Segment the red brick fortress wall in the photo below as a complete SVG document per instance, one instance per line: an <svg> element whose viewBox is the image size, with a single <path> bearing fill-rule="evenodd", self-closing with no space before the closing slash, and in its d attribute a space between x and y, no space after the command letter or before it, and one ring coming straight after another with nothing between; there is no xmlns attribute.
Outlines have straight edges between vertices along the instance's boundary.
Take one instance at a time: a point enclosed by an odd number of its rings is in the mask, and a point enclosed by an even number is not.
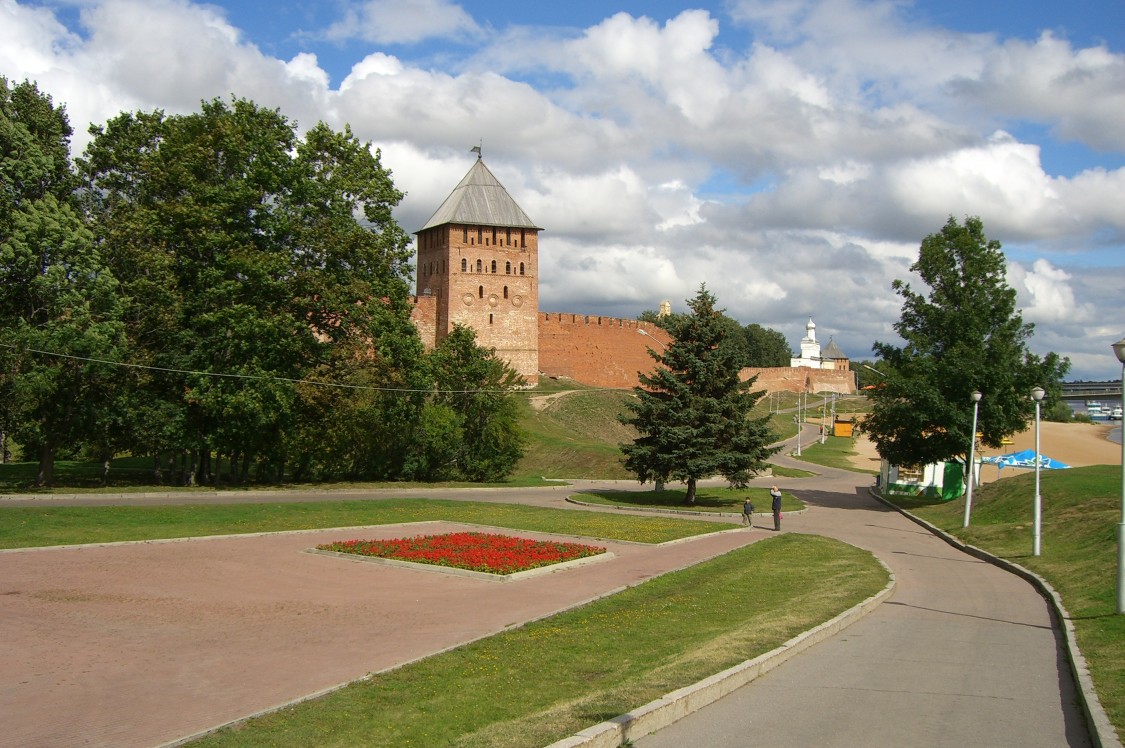
<svg viewBox="0 0 1125 748"><path fill-rule="evenodd" d="M638 372L649 373L655 368L655 362L648 353L649 348L658 352L671 343L671 338L665 331L651 323L592 315L547 313L538 314L539 369L543 376L567 378L592 386L629 388L638 384Z"/></svg>
<svg viewBox="0 0 1125 748"><path fill-rule="evenodd" d="M800 392L806 389L809 393L834 392L841 394L852 394L856 392L856 376L854 372L845 370L816 369L808 367L774 367L770 368L746 368L741 370L740 378L744 381L757 374L754 390Z"/></svg>

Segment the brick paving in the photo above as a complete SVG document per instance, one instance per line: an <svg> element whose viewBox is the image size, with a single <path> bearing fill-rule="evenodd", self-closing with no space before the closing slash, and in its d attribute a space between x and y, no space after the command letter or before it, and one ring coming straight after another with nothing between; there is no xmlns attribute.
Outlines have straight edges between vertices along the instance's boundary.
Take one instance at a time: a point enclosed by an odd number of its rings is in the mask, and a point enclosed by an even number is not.
<svg viewBox="0 0 1125 748"><path fill-rule="evenodd" d="M388 537L466 529L454 523L426 523L421 526L402 526L0 552L0 746L67 748L71 746L158 746L364 676L552 613L766 537L764 530L734 531L658 547L598 541L616 555L612 560L507 583L459 577L432 571L393 568L306 553L305 549L326 541L356 537Z"/></svg>

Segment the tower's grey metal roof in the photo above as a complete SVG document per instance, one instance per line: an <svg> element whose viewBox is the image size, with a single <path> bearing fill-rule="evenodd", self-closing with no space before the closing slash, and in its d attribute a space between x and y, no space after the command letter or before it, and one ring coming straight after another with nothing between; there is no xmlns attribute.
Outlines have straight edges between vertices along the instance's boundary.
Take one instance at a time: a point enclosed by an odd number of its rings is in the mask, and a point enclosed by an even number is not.
<svg viewBox="0 0 1125 748"><path fill-rule="evenodd" d="M837 345L832 338L821 352L821 359L826 359L839 360L848 358Z"/></svg>
<svg viewBox="0 0 1125 748"><path fill-rule="evenodd" d="M479 157L473 166L420 231L447 224L460 224L539 229L511 197Z"/></svg>

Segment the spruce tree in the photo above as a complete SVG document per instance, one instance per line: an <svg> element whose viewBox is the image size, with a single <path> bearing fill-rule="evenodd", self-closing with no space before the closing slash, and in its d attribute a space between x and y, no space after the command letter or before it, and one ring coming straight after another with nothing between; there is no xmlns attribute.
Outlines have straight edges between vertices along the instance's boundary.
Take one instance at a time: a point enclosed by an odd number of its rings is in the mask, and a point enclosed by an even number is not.
<svg viewBox="0 0 1125 748"><path fill-rule="evenodd" d="M716 298L702 286L695 298L687 301L690 313L675 317L667 328L675 340L664 350L650 352L658 366L651 374L639 374L640 385L634 388L636 400L627 404L630 414L621 417L622 422L635 428L639 435L631 444L620 445L625 455L624 465L643 482L677 480L687 484L686 504L694 504L698 479L721 475L735 487L745 486L754 473L765 468L767 458L778 450L768 446L773 439L767 417L752 419L749 412L765 391L751 391L754 380L742 381L740 377L742 347L730 339L732 331L721 311L715 308Z"/></svg>

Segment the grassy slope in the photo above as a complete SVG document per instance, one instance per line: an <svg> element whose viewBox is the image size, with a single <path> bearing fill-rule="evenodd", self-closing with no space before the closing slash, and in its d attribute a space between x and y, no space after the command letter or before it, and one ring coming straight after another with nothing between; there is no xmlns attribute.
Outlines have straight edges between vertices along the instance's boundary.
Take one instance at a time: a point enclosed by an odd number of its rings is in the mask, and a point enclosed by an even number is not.
<svg viewBox="0 0 1125 748"><path fill-rule="evenodd" d="M1125 615L1115 615L1116 545L1115 532L1121 509L1121 472L1118 466L1096 466L1041 473L1042 524L1041 529L1041 556L1031 556L1034 488L1034 474L1022 475L987 484L974 493L971 527L962 529L964 500L935 504L919 500L899 502L902 506L968 543L1015 562L1041 575L1060 593L1076 628L1079 646L1087 660L1101 701L1120 736L1125 735Z"/></svg>

